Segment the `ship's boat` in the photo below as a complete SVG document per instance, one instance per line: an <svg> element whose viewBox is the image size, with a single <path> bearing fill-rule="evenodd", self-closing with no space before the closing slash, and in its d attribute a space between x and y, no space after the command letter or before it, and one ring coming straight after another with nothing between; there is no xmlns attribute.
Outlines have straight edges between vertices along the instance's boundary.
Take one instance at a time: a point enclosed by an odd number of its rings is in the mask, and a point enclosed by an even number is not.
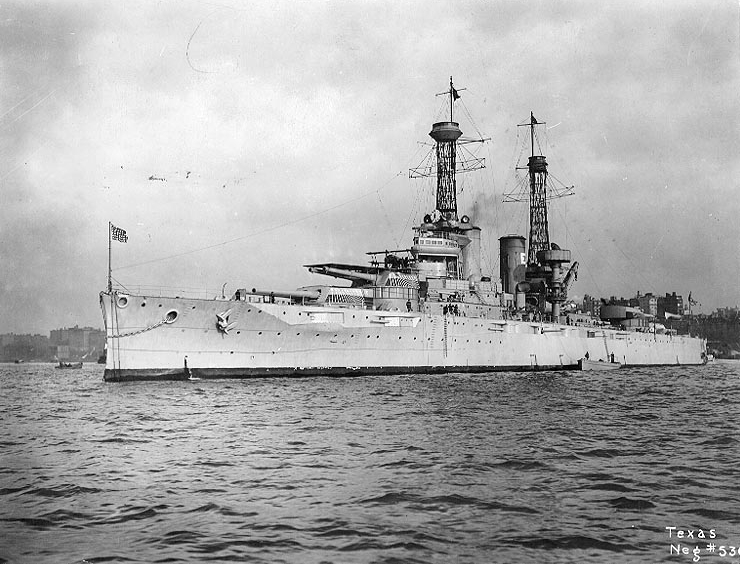
<svg viewBox="0 0 740 564"><path fill-rule="evenodd" d="M305 265L311 273L341 281L288 290L257 289L244 285L229 298L203 299L155 296L127 292L110 284L100 296L107 336L104 378L108 381L270 376L388 374L583 369L587 358L610 358L612 365L698 365L706 361L706 341L655 330L655 324L617 308L607 309L609 317L598 319L571 311L566 295L577 275L578 263L571 263L570 252L549 241L547 222L547 161L534 151L534 131L539 124L532 114L528 123L533 142L528 164L530 219L529 248L523 235L506 235L500 238L500 279L481 267L481 231L467 215L458 215L456 175L485 167L485 160L458 155L458 150L467 142L453 117L454 103L461 96L449 80L450 120L432 125L434 164L411 170L411 177L436 176L436 209L423 218L406 249L368 253L372 258L368 265L325 263ZM126 232L114 227L112 238L125 241Z"/></svg>
<svg viewBox="0 0 740 564"><path fill-rule="evenodd" d="M64 362L60 361L56 367L60 369L78 369L82 368L83 364L82 362L78 362L74 363L70 362Z"/></svg>

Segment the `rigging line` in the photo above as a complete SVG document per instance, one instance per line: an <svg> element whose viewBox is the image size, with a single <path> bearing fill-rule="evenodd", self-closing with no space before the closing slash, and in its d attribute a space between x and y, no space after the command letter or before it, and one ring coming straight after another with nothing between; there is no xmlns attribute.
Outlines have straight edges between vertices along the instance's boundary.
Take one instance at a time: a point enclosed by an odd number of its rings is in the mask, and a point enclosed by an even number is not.
<svg viewBox="0 0 740 564"><path fill-rule="evenodd" d="M27 164L29 158L34 156L49 143L50 139L47 139L27 157L21 160L21 162L1 176L0 175L0 180L3 180L18 169L26 164Z"/></svg>
<svg viewBox="0 0 740 564"><path fill-rule="evenodd" d="M649 287L657 288L658 286L653 283L644 276L642 272L635 264L632 260L619 246L616 242L616 238L612 238L612 242L617 249L621 252L624 257L628 260L634 271L642 280ZM604 229L604 231L607 235L612 236L608 229Z"/></svg>
<svg viewBox="0 0 740 564"><path fill-rule="evenodd" d="M355 198L342 202L331 207L278 225L259 230L237 238L211 245L172 255L138 263L118 267L112 270L118 271L172 259L223 246L235 242L247 239L254 236L278 230L290 225L293 225L323 214L378 193L386 187L397 178L404 173L400 171L378 189L363 194Z"/></svg>
<svg viewBox="0 0 740 564"><path fill-rule="evenodd" d="M468 119L478 135L479 139L483 139L483 134L481 133L474 120L467 106L460 97L460 101L462 101L462 107L465 114Z"/></svg>
<svg viewBox="0 0 740 564"><path fill-rule="evenodd" d="M565 161L561 159L559 155L562 154L553 149L552 153L548 157L548 161L555 163L556 169L570 177L574 175L570 172L570 168ZM549 176L552 176L552 173L549 173Z"/></svg>
<svg viewBox="0 0 740 564"><path fill-rule="evenodd" d="M526 148L526 142L520 132L520 128L517 127L516 138L512 152L512 155L510 161L510 167L504 187L504 195L508 191L506 187L509 183L509 180L513 178L515 186L514 191L520 183L517 170L519 165L522 160L522 156ZM518 147L520 154L516 155Z"/></svg>
<svg viewBox="0 0 740 564"><path fill-rule="evenodd" d="M536 129L535 129L534 133L534 137L536 144L536 146L539 151L539 155L543 155L544 151L543 150L543 142L540 138L540 134L538 133ZM546 144L545 142L545 146L546 148Z"/></svg>
<svg viewBox="0 0 740 564"><path fill-rule="evenodd" d="M513 233L523 233L526 235L525 239L529 237L530 233L529 226L529 205L520 205L517 214L513 216L514 223L513 228L510 232Z"/></svg>
<svg viewBox="0 0 740 564"><path fill-rule="evenodd" d="M586 271L599 294L603 297L604 295L603 291L599 284L598 284L591 271L586 265L584 258L579 249L575 244L577 240L571 233L568 226L558 208L555 208L563 221L563 225L566 232L566 236L573 242L574 250L578 254L582 268ZM616 272L618 277L622 278L622 282L626 282L617 270Z"/></svg>
<svg viewBox="0 0 740 564"><path fill-rule="evenodd" d="M128 293L130 293L129 289L122 283L118 280L115 277L111 276L112 281L113 281L124 290Z"/></svg>
<svg viewBox="0 0 740 564"><path fill-rule="evenodd" d="M448 113L449 105L447 101L442 101L435 115L434 122L446 120L450 117L446 114Z"/></svg>
<svg viewBox="0 0 740 564"><path fill-rule="evenodd" d="M541 129L545 130L542 133L542 137L544 137L545 141L545 154L550 153L550 149L552 149L552 147L550 144L550 135L548 134L547 125Z"/></svg>
<svg viewBox="0 0 740 564"><path fill-rule="evenodd" d="M648 287L655 287L655 285L651 284L642 274L626 253L617 245L616 240L605 228L604 233L610 238L613 245L617 248L628 261L632 267L633 271L637 274ZM625 277L621 276L621 271L617 268L612 265L612 261L608 261L609 266L613 268L621 282L625 287L629 288L630 283Z"/></svg>
<svg viewBox="0 0 740 564"><path fill-rule="evenodd" d="M0 120L4 119L5 117L36 94L37 93L39 89L37 89L29 94L16 104L13 106L0 116Z"/></svg>
<svg viewBox="0 0 740 564"><path fill-rule="evenodd" d="M494 265L499 263L500 259L499 255L500 251L499 246L492 242L491 237L495 233L494 229L498 227L503 212L498 197L499 192L493 168L494 159L493 158L493 150L492 143L487 146L488 166L488 175L490 179L491 195L490 199L492 210L491 218L492 222L489 232L488 242L493 244L488 246L488 251L487 255L489 262L489 268L492 275L494 270ZM494 250L497 254L496 261L493 263L493 254Z"/></svg>
<svg viewBox="0 0 740 564"><path fill-rule="evenodd" d="M413 204L411 208L408 216L401 232L395 241L396 248L401 247L401 239L403 235L407 230L412 218L416 214L416 210L420 207L421 193L423 187L421 182L416 192L416 196Z"/></svg>
<svg viewBox="0 0 740 564"><path fill-rule="evenodd" d="M558 178L554 175L552 173L548 172L548 178L549 180L553 180L565 188L571 188L571 186L568 186L564 183Z"/></svg>
<svg viewBox="0 0 740 564"><path fill-rule="evenodd" d="M28 109L19 115L14 119L7 124L8 125L14 123L36 108L46 100L59 89L54 87L54 89Z"/></svg>
<svg viewBox="0 0 740 564"><path fill-rule="evenodd" d="M527 222L529 210L529 205L517 206L513 212L506 214L505 229L505 233L514 233L523 232L528 234L529 228ZM517 200L503 200L503 204L510 204L525 203L529 202L529 197L524 191L524 183L527 177L522 177L518 182L518 190L521 197Z"/></svg>
<svg viewBox="0 0 740 564"><path fill-rule="evenodd" d="M514 144L512 148L512 152L510 161L510 166L515 170L521 159L521 156L524 150L524 147L520 132L520 128L518 126L516 129L516 138ZM517 157L517 149L519 149L519 154Z"/></svg>
<svg viewBox="0 0 740 564"><path fill-rule="evenodd" d="M385 218L385 220L388 226L388 229L391 230L393 226L392 225L384 204L380 195L380 191L379 189L374 193L376 193L378 200L380 204L380 208Z"/></svg>

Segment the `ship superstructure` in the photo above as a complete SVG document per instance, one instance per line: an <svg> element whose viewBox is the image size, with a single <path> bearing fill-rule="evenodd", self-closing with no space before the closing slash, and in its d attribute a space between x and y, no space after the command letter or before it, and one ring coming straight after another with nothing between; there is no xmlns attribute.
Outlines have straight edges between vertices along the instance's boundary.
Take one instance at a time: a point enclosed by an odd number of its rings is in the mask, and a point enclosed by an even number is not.
<svg viewBox="0 0 740 564"><path fill-rule="evenodd" d="M461 96L450 78L449 90L450 120L434 123L429 134L434 142L434 165L412 169L410 177L436 176L436 206L414 229L409 248L370 253L369 265L326 263L306 265L310 272L340 281L309 286L290 291L240 287L232 297L209 300L137 295L113 287L100 294L107 335L106 380L171 379L198 377L245 377L271 375L432 373L458 371L577 369L582 358L601 359L626 365L699 364L705 361L705 342L700 339L658 332L639 322L621 323L620 311L605 322L562 313L561 307L577 271L577 263L571 264L569 252L550 242L547 223L547 162L533 150L536 121L531 115L532 155L529 159L530 243L528 252L524 236L510 235L500 238L500 279L482 270L480 228L458 212L456 174L484 168L484 160L459 152L466 142L458 123L453 120L454 102Z"/></svg>

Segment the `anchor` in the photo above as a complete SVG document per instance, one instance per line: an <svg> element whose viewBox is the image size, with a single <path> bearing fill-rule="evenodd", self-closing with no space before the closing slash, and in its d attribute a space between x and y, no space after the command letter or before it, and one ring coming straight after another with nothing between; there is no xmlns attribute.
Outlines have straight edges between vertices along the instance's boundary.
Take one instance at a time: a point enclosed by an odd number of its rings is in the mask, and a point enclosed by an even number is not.
<svg viewBox="0 0 740 564"><path fill-rule="evenodd" d="M229 309L219 314L216 314L217 320L216 326L219 331L224 334L228 334L230 330L236 326L236 322L229 322L229 317L233 309Z"/></svg>

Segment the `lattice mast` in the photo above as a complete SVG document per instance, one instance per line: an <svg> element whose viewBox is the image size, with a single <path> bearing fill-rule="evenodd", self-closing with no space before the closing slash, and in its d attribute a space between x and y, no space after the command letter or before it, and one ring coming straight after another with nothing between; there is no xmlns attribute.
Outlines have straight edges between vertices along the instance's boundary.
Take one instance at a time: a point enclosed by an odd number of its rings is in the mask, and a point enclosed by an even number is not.
<svg viewBox="0 0 740 564"><path fill-rule="evenodd" d="M550 249L547 203L547 163L544 155L535 155L534 125L540 125L530 111L530 123L524 125L530 127L531 155L528 160L529 181L530 219L528 261L528 265L538 265L537 252Z"/></svg>
<svg viewBox="0 0 740 564"><path fill-rule="evenodd" d="M457 141L463 133L459 128L459 124L453 121L454 101L458 99L459 95L452 82L452 77L450 77L449 91L437 95L449 95L450 103L450 120L446 122L440 122L433 124L432 130L429 135L436 141L436 148L437 180L436 208L446 220L457 220L456 179L456 167Z"/></svg>
<svg viewBox="0 0 740 564"><path fill-rule="evenodd" d="M477 139L461 138L462 132L458 123L454 121L454 103L461 97L459 93L467 88L456 89L450 76L449 88L444 92L438 93L437 96L449 96L449 108L450 116L449 121L434 123L429 134L436 143L433 149L425 159L424 164L409 170L410 178L436 177L436 209L444 221L458 221L456 174L480 169L485 167L484 159L472 155L469 151L461 150L464 145L471 143L480 143L489 140L484 138ZM432 152L434 156L434 164L430 161Z"/></svg>

